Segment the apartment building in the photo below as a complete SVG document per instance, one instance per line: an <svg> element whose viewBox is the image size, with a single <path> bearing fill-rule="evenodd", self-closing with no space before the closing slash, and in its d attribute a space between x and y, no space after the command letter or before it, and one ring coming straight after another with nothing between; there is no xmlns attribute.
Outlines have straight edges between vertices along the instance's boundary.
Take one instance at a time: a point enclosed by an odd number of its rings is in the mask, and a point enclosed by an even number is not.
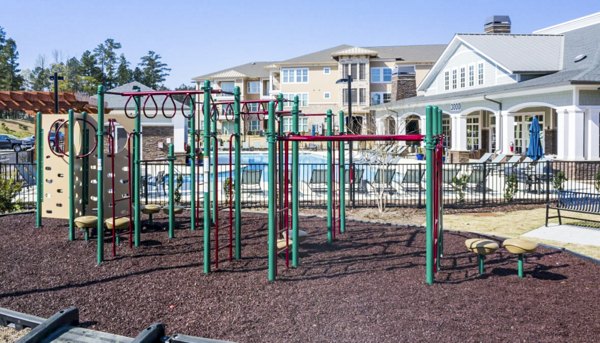
<svg viewBox="0 0 600 343"><path fill-rule="evenodd" d="M348 45L340 45L334 47L281 61L271 62L254 62L209 74L193 78L199 88L205 80L210 80L215 88L230 91L236 86L240 87L243 100L264 99L273 99L281 92L286 99L292 100L296 94L300 100L300 110L304 113L325 113L329 108L337 114L341 110L348 111L348 83L338 81L352 76L351 103L354 121L349 126L354 133L375 133L375 122L368 107L416 95L416 88L445 49L445 45L388 46L378 47L360 47ZM323 133L324 117L305 117L300 120L300 131L304 134L314 135ZM266 127L264 120L261 116L248 117L244 124L245 136L261 135ZM232 124L222 115L219 128L225 134L231 131ZM291 120L284 118L284 129L291 130ZM291 103L285 103L286 108L291 107ZM337 130L338 119L335 122Z"/></svg>

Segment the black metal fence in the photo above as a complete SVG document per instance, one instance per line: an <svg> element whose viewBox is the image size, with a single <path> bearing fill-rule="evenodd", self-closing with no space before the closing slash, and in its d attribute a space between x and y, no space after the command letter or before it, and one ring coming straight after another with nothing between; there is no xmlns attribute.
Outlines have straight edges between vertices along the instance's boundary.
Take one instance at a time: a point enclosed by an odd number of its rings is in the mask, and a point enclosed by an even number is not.
<svg viewBox="0 0 600 343"><path fill-rule="evenodd" d="M511 204L542 204L555 199L557 190L564 190L600 194L600 162L564 162L543 161L535 162L481 164L471 163L449 163L443 165L443 199L446 207L478 207ZM350 183L349 165L345 165L346 181L346 206L367 207L382 205L389 207L425 207L426 193L425 164L413 162L381 164L355 163L353 169L354 182ZM302 163L299 170L299 200L303 207L325 207L327 200L326 176L327 165L320 163ZM263 163L242 164L241 197L243 207L267 207L268 176L268 165ZM141 161L142 183L142 202L166 205L168 201L168 164L164 162ZM35 163L0 163L0 179L13 179L21 183L22 188L13 200L19 202L22 209L34 208L36 197L36 174ZM220 203L226 203L228 196L226 181L230 176L229 165L221 165L219 169L216 186L213 178L206 184L202 173L198 173L197 181L200 185L197 199L202 202L204 186L209 186L212 192L217 189ZM178 189L181 204L189 205L191 192L190 167L184 164L175 164L176 177L180 179L181 185ZM339 182L339 172L334 176Z"/></svg>

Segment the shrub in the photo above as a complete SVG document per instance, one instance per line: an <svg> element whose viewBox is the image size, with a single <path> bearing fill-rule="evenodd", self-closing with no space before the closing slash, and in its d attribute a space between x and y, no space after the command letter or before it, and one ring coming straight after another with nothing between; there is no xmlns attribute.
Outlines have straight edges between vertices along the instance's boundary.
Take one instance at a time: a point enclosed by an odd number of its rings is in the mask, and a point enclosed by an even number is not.
<svg viewBox="0 0 600 343"><path fill-rule="evenodd" d="M225 198L226 198L229 204L232 199L230 199L230 191L233 192L233 191L234 184L231 178L227 177L223 183L223 190L225 194ZM233 195L233 193L232 192L232 197Z"/></svg>
<svg viewBox="0 0 600 343"><path fill-rule="evenodd" d="M469 179L469 175L464 174L457 176L453 177L452 182L451 184L453 188L458 194L459 202L464 202L465 198L465 192L467 184Z"/></svg>
<svg viewBox="0 0 600 343"><path fill-rule="evenodd" d="M594 186L596 190L596 191L600 192L600 171L598 171L595 175Z"/></svg>
<svg viewBox="0 0 600 343"><path fill-rule="evenodd" d="M22 183L13 179L6 179L0 178L0 213L6 213L15 211L20 209L20 204L15 198L17 194L21 191L22 187Z"/></svg>
<svg viewBox="0 0 600 343"><path fill-rule="evenodd" d="M568 181L566 175L563 171L559 171L555 173L553 179L552 177L552 181L553 187L557 190L561 191L564 189L564 185L565 181Z"/></svg>
<svg viewBox="0 0 600 343"><path fill-rule="evenodd" d="M183 176L180 174L179 174L176 179L176 184L175 189L173 193L174 198L174 202L177 204L180 204L181 200L181 189L183 185Z"/></svg>
<svg viewBox="0 0 600 343"><path fill-rule="evenodd" d="M516 175L512 174L506 177L505 181L504 198L506 201L510 202L514 199L514 195L518 190L518 180Z"/></svg>

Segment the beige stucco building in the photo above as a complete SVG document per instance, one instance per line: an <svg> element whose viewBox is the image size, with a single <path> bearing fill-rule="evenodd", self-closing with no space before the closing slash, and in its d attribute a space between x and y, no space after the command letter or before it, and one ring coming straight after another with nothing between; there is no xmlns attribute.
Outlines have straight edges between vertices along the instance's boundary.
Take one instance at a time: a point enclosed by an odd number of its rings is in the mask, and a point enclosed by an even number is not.
<svg viewBox="0 0 600 343"><path fill-rule="evenodd" d="M325 113L329 108L337 114L341 110L348 111L348 83L337 81L352 76L352 109L354 121L350 127L355 133L374 133L376 128L368 107L416 95L416 88L445 49L445 45L390 46L380 47L359 47L347 45L341 45L327 49L292 58L285 61L255 62L192 78L199 89L205 80L210 80L214 88L231 92L236 85L241 88L242 100L275 99L281 92L286 99L292 100L296 94L300 100L300 110L304 113ZM243 124L245 146L260 147L265 139L252 139L263 134L266 127L264 117L249 117ZM324 117L305 117L300 119L300 131L304 134L321 134L324 127ZM230 134L234 124L224 116L220 116L218 128L222 134ZM291 126L289 120L285 119L284 127L287 131ZM231 99L231 96L225 95L218 99ZM286 102L286 107L292 105ZM337 130L338 119L335 124Z"/></svg>

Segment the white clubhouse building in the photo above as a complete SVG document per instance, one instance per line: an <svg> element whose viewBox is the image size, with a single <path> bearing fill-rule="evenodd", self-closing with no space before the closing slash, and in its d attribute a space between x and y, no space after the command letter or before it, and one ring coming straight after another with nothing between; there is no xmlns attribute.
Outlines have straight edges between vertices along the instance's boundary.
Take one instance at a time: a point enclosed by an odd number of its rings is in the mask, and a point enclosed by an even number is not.
<svg viewBox="0 0 600 343"><path fill-rule="evenodd" d="M518 153L525 154L528 143L530 119L537 115L541 125L544 152L561 160L600 160L600 12L536 31L531 34L494 33L456 34L440 57L417 88L417 96L370 107L375 114L377 133L408 133L422 130L425 126L425 106L430 105L439 106L443 111L443 131L447 135L449 151L454 158L475 157L485 152L509 154ZM487 25L500 25L509 31L490 30L489 32L510 32L510 20L506 17L494 17Z"/></svg>

